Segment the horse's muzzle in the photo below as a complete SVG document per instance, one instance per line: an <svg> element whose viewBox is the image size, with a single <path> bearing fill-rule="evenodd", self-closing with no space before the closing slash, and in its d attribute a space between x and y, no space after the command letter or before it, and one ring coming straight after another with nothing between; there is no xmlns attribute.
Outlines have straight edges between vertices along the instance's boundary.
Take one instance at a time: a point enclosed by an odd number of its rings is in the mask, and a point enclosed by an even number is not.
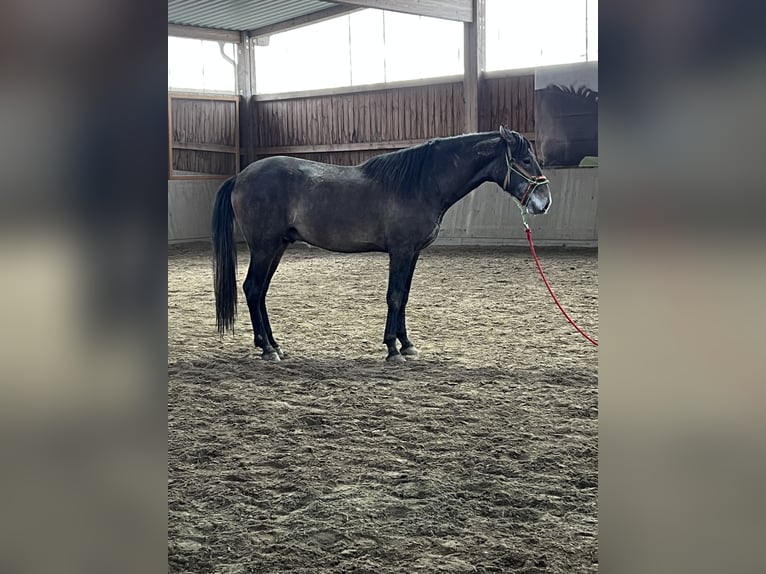
<svg viewBox="0 0 766 574"><path fill-rule="evenodd" d="M535 215L547 213L551 205L552 199L548 183L546 182L535 187L535 189L529 193L526 199L526 207L527 213Z"/></svg>

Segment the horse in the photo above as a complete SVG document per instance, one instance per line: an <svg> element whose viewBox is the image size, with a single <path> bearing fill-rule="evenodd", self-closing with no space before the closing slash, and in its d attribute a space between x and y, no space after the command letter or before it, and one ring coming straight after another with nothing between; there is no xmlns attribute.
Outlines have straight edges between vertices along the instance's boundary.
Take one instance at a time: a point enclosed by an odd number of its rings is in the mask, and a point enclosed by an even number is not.
<svg viewBox="0 0 766 574"><path fill-rule="evenodd" d="M270 283L287 247L297 241L338 253L381 252L389 253L389 273L386 299L388 307L383 343L387 348L387 362L402 362L420 353L407 336L405 315L413 274L421 251L436 239L446 210L484 182L493 182L519 201L522 209L533 215L546 213L551 206L551 190L528 140L522 135L501 125L498 131L432 139L416 146L376 156L357 166L339 166L279 155L257 160L221 185L215 199L212 217L213 264L217 330L221 336L233 329L237 311L236 254L233 225L235 219L250 250L250 263L243 286L254 333L254 346L262 350L262 360L280 361L285 355L273 335L265 302Z"/></svg>

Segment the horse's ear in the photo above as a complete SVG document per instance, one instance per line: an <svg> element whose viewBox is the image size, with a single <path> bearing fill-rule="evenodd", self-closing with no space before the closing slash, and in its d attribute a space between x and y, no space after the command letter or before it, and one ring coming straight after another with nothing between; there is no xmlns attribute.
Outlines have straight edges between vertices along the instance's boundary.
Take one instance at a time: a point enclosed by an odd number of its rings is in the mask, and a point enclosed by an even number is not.
<svg viewBox="0 0 766 574"><path fill-rule="evenodd" d="M519 134L513 131L502 125L500 125L500 133L503 139L504 139L509 143L513 145L517 145L519 138Z"/></svg>

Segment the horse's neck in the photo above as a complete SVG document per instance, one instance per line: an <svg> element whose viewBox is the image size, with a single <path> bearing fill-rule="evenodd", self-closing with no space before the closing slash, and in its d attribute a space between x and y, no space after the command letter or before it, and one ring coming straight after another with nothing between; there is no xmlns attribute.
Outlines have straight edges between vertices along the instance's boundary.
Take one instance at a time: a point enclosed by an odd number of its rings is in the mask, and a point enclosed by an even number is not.
<svg viewBox="0 0 766 574"><path fill-rule="evenodd" d="M443 210L446 210L482 183L488 181L493 181L492 165L496 160L497 155L493 148L496 144L493 134L486 133L482 134L474 134L442 140L439 144L442 148L443 165L434 166L437 170L436 178Z"/></svg>

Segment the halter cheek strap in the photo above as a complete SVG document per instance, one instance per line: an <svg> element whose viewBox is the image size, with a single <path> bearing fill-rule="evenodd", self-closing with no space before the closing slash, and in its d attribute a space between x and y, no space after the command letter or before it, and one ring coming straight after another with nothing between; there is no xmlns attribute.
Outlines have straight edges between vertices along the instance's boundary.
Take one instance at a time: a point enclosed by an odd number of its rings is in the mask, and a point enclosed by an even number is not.
<svg viewBox="0 0 766 574"><path fill-rule="evenodd" d="M538 187L549 183L547 178L543 175L537 176L532 176L525 171L522 167L517 165L513 159L507 153L505 157L507 165L507 170L503 185L503 190L508 192L508 186L510 182L511 173L513 172L521 176L527 183L527 188L522 196L520 203L522 207L526 207L528 202L531 197L533 191Z"/></svg>

